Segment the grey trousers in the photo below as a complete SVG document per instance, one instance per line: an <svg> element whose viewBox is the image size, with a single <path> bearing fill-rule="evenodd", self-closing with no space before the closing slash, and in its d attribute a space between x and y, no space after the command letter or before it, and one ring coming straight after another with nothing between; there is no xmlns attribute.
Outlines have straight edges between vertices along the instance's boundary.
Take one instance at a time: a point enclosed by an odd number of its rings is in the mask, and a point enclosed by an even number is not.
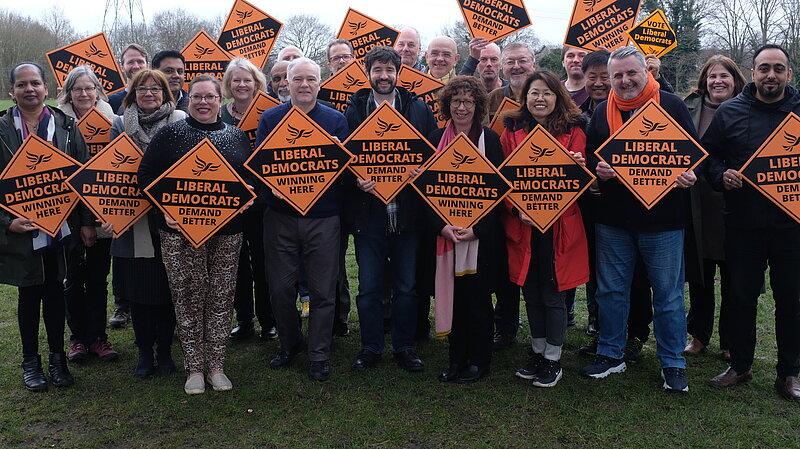
<svg viewBox="0 0 800 449"><path fill-rule="evenodd" d="M302 331L295 304L300 257L302 255L308 280L310 303L310 313L308 327L308 361L324 361L329 359L335 310L336 286L339 270L340 221L338 216L323 218L310 218L291 216L268 208L264 215L264 238L267 272L270 288L270 299L276 322L281 347L287 351L295 350L303 341Z"/></svg>

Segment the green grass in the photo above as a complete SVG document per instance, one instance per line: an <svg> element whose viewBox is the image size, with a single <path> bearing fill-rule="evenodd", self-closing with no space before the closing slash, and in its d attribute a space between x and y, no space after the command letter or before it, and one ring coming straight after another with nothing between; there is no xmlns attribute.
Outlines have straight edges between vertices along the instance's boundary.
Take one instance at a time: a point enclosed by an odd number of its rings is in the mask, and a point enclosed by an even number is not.
<svg viewBox="0 0 800 449"><path fill-rule="evenodd" d="M349 365L359 348L356 314L351 315L351 335L334 340L331 381L320 383L307 379L307 359L302 355L288 371L271 371L264 366L274 353L277 343L252 341L229 344L226 371L235 385L232 392L187 396L182 391L184 377L178 374L141 380L131 376L136 357L131 328L109 331L110 339L122 357L115 363L102 363L96 360L71 368L77 380L75 387L33 394L22 387L15 289L0 286L0 447L151 447L380 448L543 448L556 447L597 448L800 447L800 423L797 406L779 398L773 391L775 347L771 294L764 295L759 306L759 343L754 367L755 379L747 385L724 391L712 390L705 382L726 367L710 347L708 353L688 360L691 392L682 396L663 393L653 339L646 344L642 361L629 366L628 372L602 380L587 380L578 376L578 370L589 361L577 355L577 349L585 340L585 301L578 302L579 325L568 330L563 380L553 389L538 389L512 375L528 356L523 343L495 355L491 376L474 385L439 384L435 376L447 363L447 343L439 340L421 344L418 350L427 367L421 375L403 372L385 358L376 369L363 373L349 372ZM347 260L355 294L355 267L351 244ZM47 348L41 329L41 348ZM520 338L528 338L523 326ZM176 342L174 354L181 354Z"/></svg>

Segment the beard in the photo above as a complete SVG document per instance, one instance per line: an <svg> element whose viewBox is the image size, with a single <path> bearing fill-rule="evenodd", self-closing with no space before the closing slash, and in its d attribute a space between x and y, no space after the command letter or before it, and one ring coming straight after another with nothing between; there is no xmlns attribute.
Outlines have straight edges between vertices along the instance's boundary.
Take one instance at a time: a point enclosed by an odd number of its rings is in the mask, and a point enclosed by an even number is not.
<svg viewBox="0 0 800 449"><path fill-rule="evenodd" d="M783 93L785 89L785 85L778 84L776 87L768 87L761 84L756 84L757 91L761 96L765 98L772 99L778 97Z"/></svg>

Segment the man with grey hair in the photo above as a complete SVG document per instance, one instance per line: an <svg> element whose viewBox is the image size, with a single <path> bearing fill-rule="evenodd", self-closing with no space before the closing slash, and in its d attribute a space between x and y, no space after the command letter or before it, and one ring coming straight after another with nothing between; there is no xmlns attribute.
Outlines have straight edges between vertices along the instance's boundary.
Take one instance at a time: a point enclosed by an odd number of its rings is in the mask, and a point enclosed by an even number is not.
<svg viewBox="0 0 800 449"><path fill-rule="evenodd" d="M277 369L288 367L303 348L303 335L295 304L301 259L305 265L310 299L310 315L308 323L308 336L309 378L325 382L330 376L329 362L335 311L335 291L339 271L340 211L342 202L339 182L335 182L305 215L301 215L276 191L264 187L258 196L265 199L267 207L264 216L264 241L270 290L270 298L277 325L280 345L276 355L269 363L270 368ZM259 121L256 138L256 146L260 145L288 113L294 105L329 134L343 142L349 134L348 124L343 114L317 101L320 82L320 66L308 58L300 57L287 64L287 73L290 101L265 111Z"/></svg>
<svg viewBox="0 0 800 449"><path fill-rule="evenodd" d="M435 37L429 44L425 56L428 67L427 72L433 77L446 84L455 74L455 67L460 57L458 51L456 42L451 38L446 36Z"/></svg>
<svg viewBox="0 0 800 449"><path fill-rule="evenodd" d="M122 71L128 84L136 73L143 68L147 67L149 57L147 52L140 44L131 43L124 48L121 54L120 61ZM111 106L112 110L121 114L121 104L123 99L127 93L127 87L123 90L115 93L108 96L108 102ZM112 324L112 327L120 327L118 326Z"/></svg>
<svg viewBox="0 0 800 449"><path fill-rule="evenodd" d="M409 66L419 71L424 71L424 66L419 62L419 58L421 51L421 41L419 32L415 28L408 26L402 28L394 45L394 48L401 57L401 63Z"/></svg>
<svg viewBox="0 0 800 449"><path fill-rule="evenodd" d="M650 209L645 208L617 177L614 168L607 163L599 161L594 152L649 100L654 100L688 133L697 140L697 134L687 108L679 97L659 89L658 83L647 70L644 56L633 47L623 47L611 53L608 63L608 72L613 84L608 99L597 107L587 130L586 152L589 156L588 166L595 170L601 194L596 208L596 273L598 286L596 294L601 324L597 354L593 363L580 371L582 376L601 379L613 373L621 373L627 369L622 353L626 343L626 329L630 303L630 291L637 256L641 257L653 290L654 332L657 343L656 353L661 363L664 390L683 392L689 391L685 372L685 360L682 353L686 338L686 319L684 311L684 268L683 245L689 187L696 182L694 171L681 172L675 179L676 188L672 190Z"/></svg>
<svg viewBox="0 0 800 449"><path fill-rule="evenodd" d="M501 57L502 71L504 77L508 82L507 86L493 90L489 95L489 104L488 109L490 121L493 117L505 96L516 101L520 101L521 89L527 77L536 70L535 54L527 44L519 42L515 42L508 45L503 49Z"/></svg>
<svg viewBox="0 0 800 449"><path fill-rule="evenodd" d="M292 45L288 45L279 51L277 57L277 61L291 61L295 59L305 57L303 50L297 47Z"/></svg>
<svg viewBox="0 0 800 449"><path fill-rule="evenodd" d="M500 77L501 63L500 65L501 49L496 43L489 43L487 39L483 37L475 37L469 42L470 54L458 74L472 76L477 72L487 92L491 92L495 89L505 86L508 83Z"/></svg>

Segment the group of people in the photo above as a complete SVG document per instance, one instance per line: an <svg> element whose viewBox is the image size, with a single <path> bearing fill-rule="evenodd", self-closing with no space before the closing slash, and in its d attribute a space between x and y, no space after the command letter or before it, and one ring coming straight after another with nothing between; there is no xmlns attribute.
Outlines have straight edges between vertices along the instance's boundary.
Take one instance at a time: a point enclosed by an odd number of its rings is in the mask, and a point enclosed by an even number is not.
<svg viewBox="0 0 800 449"><path fill-rule="evenodd" d="M347 335L351 300L344 261L350 234L354 239L359 285L356 298L361 344L350 368L369 371L383 359L386 332L391 333L392 359L407 372L425 370L415 345L430 335L430 297L436 298L436 334L449 337L449 364L439 375L440 382L475 382L490 373L492 352L515 344L521 291L530 324L530 358L515 374L539 387L554 387L564 375L561 363L567 326L574 324L575 287L586 285L591 340L579 352L595 356L579 373L593 379L623 372L638 357L652 321L664 390L688 392L685 355L704 352L713 334L716 268L721 275L720 345L730 359L730 367L708 383L724 389L752 379L756 308L767 264L776 305L777 391L787 399L800 400L800 225L744 181L738 170L789 113L800 110L800 95L791 85L791 61L781 46L767 45L755 51L750 84L732 60L714 55L701 68L696 89L683 101L660 74L660 61L631 47L591 52L565 47L561 53L566 79L536 68L535 53L521 41L502 48L479 37L470 41L470 55L457 74L457 43L444 35L429 42L422 66L420 33L405 26L393 47L373 47L363 59L370 85L354 93L344 114L317 99L322 68L293 46L282 49L268 76L246 59L232 59L221 81L205 74L195 77L184 92L184 61L179 51L161 51L150 60L146 49L131 43L120 56L127 89L107 98L90 67L76 67L67 77L56 108L44 105L48 90L42 67L26 61L9 73L15 106L0 115L1 167L6 166L27 135L34 133L82 163L90 158L75 123L93 106L113 121L111 138L126 133L144 153L137 179L142 189L207 137L259 195L256 202L197 249L178 232L177 223L154 209L121 236L111 237L112 225L95 221L86 208L78 207L55 240L40 235L31 221L0 211L0 281L19 287L19 320L23 349L23 380L30 391L47 389L38 348L39 303L48 333L50 382L59 387L74 383L67 364L95 354L108 361L117 357L104 332L108 274L112 264L117 323L131 317L139 353L134 374L140 377L176 371L170 346L176 326L183 351L186 394L233 388L223 369L228 339L253 336L257 317L263 339L279 338L278 351L268 364L274 370L288 367L307 349L309 378L324 381L331 376L329 360L333 337ZM259 90L281 102L261 115L254 144L257 148L295 106L341 143L386 101L440 152L462 133L497 167L540 124L599 180L546 231L541 233L526 214L505 201L470 229L445 224L409 186L386 205L373 194L376 183L344 172L305 215L298 213L281 195L244 171L243 163L254 148L237 124ZM615 168L593 154L638 110L652 99L711 154L705 163L674 178L674 188L649 210L617 179ZM445 82L438 99L445 126L438 128L432 111L421 99L396 83L402 63ZM327 47L328 70L334 74L355 58L349 41L337 39ZM519 102L519 108L501 113L501 135L487 126L505 97ZM69 354L64 352L64 315L72 332ZM691 308L687 320L684 305L684 281L689 282ZM308 314L307 338L303 334L300 313ZM298 312L297 297L306 299Z"/></svg>

